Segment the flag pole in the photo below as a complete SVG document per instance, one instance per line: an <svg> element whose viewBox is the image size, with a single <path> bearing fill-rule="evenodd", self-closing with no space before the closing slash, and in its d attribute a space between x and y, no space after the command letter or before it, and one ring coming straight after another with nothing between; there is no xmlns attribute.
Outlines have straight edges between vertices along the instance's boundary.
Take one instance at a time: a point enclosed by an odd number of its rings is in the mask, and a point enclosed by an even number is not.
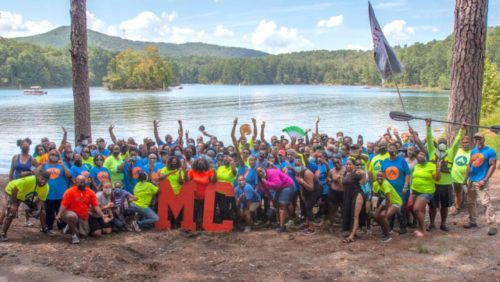
<svg viewBox="0 0 500 282"><path fill-rule="evenodd" d="M404 112L406 113L406 110L403 101L402 96L399 89L398 84L394 76L394 73L393 73L391 64L387 64L389 65L389 69L391 73L391 76L396 88L399 98L403 111ZM407 124L410 129L411 127L408 120L407 123Z"/></svg>

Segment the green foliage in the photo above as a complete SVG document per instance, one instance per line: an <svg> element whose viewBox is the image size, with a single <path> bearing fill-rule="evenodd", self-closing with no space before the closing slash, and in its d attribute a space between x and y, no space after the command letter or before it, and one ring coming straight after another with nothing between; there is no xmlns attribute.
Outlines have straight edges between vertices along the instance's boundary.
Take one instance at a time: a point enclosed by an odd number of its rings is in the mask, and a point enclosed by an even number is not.
<svg viewBox="0 0 500 282"><path fill-rule="evenodd" d="M491 126L500 125L500 107L497 107L494 111L485 118L481 118L481 125L487 126ZM490 132L491 131L487 131L486 134L486 144L494 149L498 153L500 153L500 136Z"/></svg>
<svg viewBox="0 0 500 282"><path fill-rule="evenodd" d="M481 116L486 117L494 112L500 105L500 72L496 64L492 63L489 58L487 58L484 65L483 84L482 95Z"/></svg>
<svg viewBox="0 0 500 282"><path fill-rule="evenodd" d="M170 57L174 58L194 56L202 56L222 58L251 57L258 57L268 55L266 53L250 49L231 47L224 47L215 45L200 43L188 43L182 44L162 43L144 42L128 40L113 36L106 35L92 30L88 30L88 46L104 49L114 52L119 52L128 49L132 49L136 51L142 51L147 45L157 45L161 57ZM45 46L50 46L56 48L64 48L70 45L70 26L62 26L46 33L25 37L13 38L19 42L28 43Z"/></svg>
<svg viewBox="0 0 500 282"><path fill-rule="evenodd" d="M161 89L170 85L172 81L173 72L170 63L160 57L157 46L150 45L145 47L142 52L138 52L131 49L124 50L114 57L109 63L107 75L103 80L105 85L110 89L146 89L148 90Z"/></svg>

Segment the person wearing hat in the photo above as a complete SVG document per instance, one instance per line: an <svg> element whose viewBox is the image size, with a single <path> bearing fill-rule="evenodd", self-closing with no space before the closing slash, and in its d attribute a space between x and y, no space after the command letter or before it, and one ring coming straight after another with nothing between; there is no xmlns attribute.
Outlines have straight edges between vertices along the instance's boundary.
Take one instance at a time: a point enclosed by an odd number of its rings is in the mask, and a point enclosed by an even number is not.
<svg viewBox="0 0 500 282"><path fill-rule="evenodd" d="M430 223L426 231L436 230L435 221L437 214L437 210L440 209L440 218L441 216L440 229L448 233L449 229L446 224L448 213L448 209L453 206L454 199L452 183L453 183L451 174L453 163L461 142L465 134L465 124L462 125L455 138L452 145L449 147L447 141L444 137L439 139L436 147L434 144L431 127L431 121L426 119L426 129L427 149L429 156L429 161L435 163L440 162L441 166L436 168L440 170L440 180L436 180L436 187L434 195L429 204L429 209Z"/></svg>
<svg viewBox="0 0 500 282"><path fill-rule="evenodd" d="M12 222L16 218L18 209L21 203L25 203L30 209L30 211L38 211L40 222L42 232L47 232L47 228L45 224L45 212L43 208L43 204L47 197L49 189L48 180L50 177L50 173L46 171L42 171L35 175L29 176L10 181L5 188L4 192L0 193L0 225L2 225L2 229L0 235L0 241L7 241L7 233Z"/></svg>
<svg viewBox="0 0 500 282"><path fill-rule="evenodd" d="M97 155L101 155L105 157L105 158L109 156L110 155L110 151L106 148L106 143L104 139L102 138L97 138L96 140L96 144L97 150L94 150L91 152L93 157L95 158Z"/></svg>
<svg viewBox="0 0 500 282"><path fill-rule="evenodd" d="M474 138L475 147L471 152L471 157L468 166L465 179L468 186L467 195L467 207L469 214L469 222L463 227L468 229L478 227L477 222L477 200L479 199L481 203L486 209L486 219L489 226L488 235L495 235L497 232L495 211L490 197L489 186L489 181L495 171L497 158L496 153L493 149L485 145L485 139L483 133L475 133Z"/></svg>

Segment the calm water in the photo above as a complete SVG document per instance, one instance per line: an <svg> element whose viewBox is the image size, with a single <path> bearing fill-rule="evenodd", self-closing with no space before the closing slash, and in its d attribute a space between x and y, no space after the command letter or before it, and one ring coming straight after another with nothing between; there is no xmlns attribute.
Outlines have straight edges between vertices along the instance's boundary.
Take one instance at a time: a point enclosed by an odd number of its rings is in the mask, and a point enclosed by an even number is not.
<svg viewBox="0 0 500 282"><path fill-rule="evenodd" d="M160 133L163 137L167 132L177 136L177 120L182 119L192 138L200 135L197 129L202 123L210 134L214 134L224 141L228 142L233 119L237 116L241 123L251 123L250 117L255 117L259 125L265 119L268 137L274 134L281 135L280 130L289 125L297 125L306 128L313 128L317 117L321 117L320 130L331 135L341 130L350 135L364 134L366 140L376 138L382 134L388 126L396 126L404 130L405 123L391 121L387 113L392 110L402 110L396 92L390 89L343 86L304 86L272 85L250 86L224 85L185 85L181 91L177 89L166 92L110 92L103 88L91 88L93 138L103 137L110 142L108 128L110 124L115 124L115 134L120 138L131 136L138 141L147 136L153 137L153 120L157 119L161 121ZM73 138L73 100L71 87L60 89L47 89L49 95L39 96L24 96L21 90L0 90L0 111L2 115L0 122L0 174L8 171L12 155L19 151L16 145L16 139L30 137L37 145L41 137L46 136L58 144L62 137L61 125L69 130L69 137ZM414 90L406 90L402 95L408 112L421 117L445 118L448 104L448 93L425 93ZM417 129L422 130L424 122L415 122L411 124Z"/></svg>

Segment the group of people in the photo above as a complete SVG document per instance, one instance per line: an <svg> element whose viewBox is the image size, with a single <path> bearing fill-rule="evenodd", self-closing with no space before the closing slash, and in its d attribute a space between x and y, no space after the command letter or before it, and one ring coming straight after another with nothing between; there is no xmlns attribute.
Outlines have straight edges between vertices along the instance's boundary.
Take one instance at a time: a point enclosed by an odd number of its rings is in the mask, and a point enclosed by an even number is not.
<svg viewBox="0 0 500 282"><path fill-rule="evenodd" d="M356 141L339 131L334 137L319 132L319 117L314 131L288 138L273 136L268 140L265 135L265 121L260 126L260 138L256 120L252 118L252 125L243 125L237 137L238 118L234 120L231 135L231 144L226 144L200 126L201 136L192 140L180 121L177 138L167 134L163 140L159 134L159 121L154 121L154 140L146 137L140 145L132 137L125 140L116 138L111 125L109 130L112 142L109 146L103 138L97 138L95 144L86 136L80 136L74 147L67 140L66 129L59 145L44 137L31 153L32 141L28 138L17 141L22 153L13 156L8 185L0 193L0 241L7 241L7 232L20 207L25 207L26 225L33 225L30 218L39 218L42 233L50 234L56 228L71 236L71 243L78 244L82 236L100 236L114 232L127 231L137 232L154 226L157 222L159 181L168 181L175 196L180 193L184 184L192 181L197 185L194 194L194 219L198 229L202 229L205 193L209 183L224 182L234 185L234 197L228 197L222 193L216 193L214 221L234 220L234 229L249 232L255 227L276 227L278 232L286 232L301 226L305 235L313 235L318 227L331 231L337 224L344 235L343 243L353 243L359 230L379 226L383 242L391 241L393 230L403 234L410 228L415 228L414 235L419 238L437 230L436 217L440 213L439 230L449 232L447 221L449 210L453 216L467 208L469 219L464 228L478 228L477 201L485 206L489 236L497 233L495 214L490 198L489 182L496 168L496 152L485 144L485 137L479 132L472 139L466 135L466 126L462 125L453 142L448 143L445 138L433 139L430 119L426 121L425 139L411 129L400 135L396 129L388 129L379 140L365 143L360 134ZM174 227L180 225L182 214L177 219L169 212ZM423 224L428 209L429 225Z"/></svg>

